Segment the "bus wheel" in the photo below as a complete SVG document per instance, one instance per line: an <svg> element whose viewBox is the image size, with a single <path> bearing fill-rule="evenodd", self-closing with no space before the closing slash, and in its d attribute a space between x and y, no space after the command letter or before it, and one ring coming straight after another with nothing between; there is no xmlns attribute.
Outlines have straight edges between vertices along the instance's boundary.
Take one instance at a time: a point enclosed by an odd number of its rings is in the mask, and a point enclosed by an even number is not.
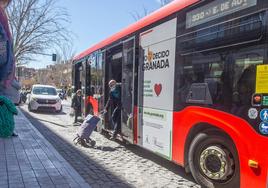
<svg viewBox="0 0 268 188"><path fill-rule="evenodd" d="M189 150L188 161L191 172L195 180L203 187L212 188L216 188L239 187L240 177L240 170L238 156L237 152L233 143L229 139L222 135L217 133L213 132L213 134L205 133L201 133L196 136L193 140L190 146Z"/></svg>

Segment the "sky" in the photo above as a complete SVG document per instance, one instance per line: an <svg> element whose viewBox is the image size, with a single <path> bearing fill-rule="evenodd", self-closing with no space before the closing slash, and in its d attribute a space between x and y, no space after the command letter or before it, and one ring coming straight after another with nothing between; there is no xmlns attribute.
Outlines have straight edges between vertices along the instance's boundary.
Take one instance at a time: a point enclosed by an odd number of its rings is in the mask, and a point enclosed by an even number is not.
<svg viewBox="0 0 268 188"><path fill-rule="evenodd" d="M76 55L78 54L86 49L110 36L131 24L136 21L135 20L132 15L132 14L136 12L143 16L144 12L144 8L151 12L152 11L160 8L160 0L74 0L59 0L60 6L66 9L70 16L70 24L68 27L74 34L73 47ZM43 68L54 63L51 61L51 57L40 56L36 57L36 61L30 62L27 67L39 68Z"/></svg>

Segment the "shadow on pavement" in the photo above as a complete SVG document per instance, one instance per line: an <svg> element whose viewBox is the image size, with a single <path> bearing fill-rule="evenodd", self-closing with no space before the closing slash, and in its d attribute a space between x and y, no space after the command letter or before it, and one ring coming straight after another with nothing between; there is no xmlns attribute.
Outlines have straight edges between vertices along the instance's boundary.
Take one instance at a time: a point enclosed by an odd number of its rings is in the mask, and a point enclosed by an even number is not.
<svg viewBox="0 0 268 188"><path fill-rule="evenodd" d="M177 164L157 155L154 153L138 146L130 144L124 143L122 141L116 140L114 141L116 142L132 152L137 155L144 159L146 159L154 162L159 165L176 174L187 180L192 182L196 184L195 180L194 179L190 173L188 175L185 171L185 169ZM109 138L110 135L109 134L105 134L103 135L107 138Z"/></svg>
<svg viewBox="0 0 268 188"><path fill-rule="evenodd" d="M36 118L35 119L41 122L45 122L53 124L57 126L64 127L62 128L67 128L68 126L63 125L50 121L42 119ZM24 113L25 113L25 112L24 111Z"/></svg>
<svg viewBox="0 0 268 188"><path fill-rule="evenodd" d="M121 178L113 174L102 166L96 161L92 159L77 148L74 144L70 144L56 134L51 130L44 125L41 121L32 117L28 112L21 108L20 109L38 131L45 137L62 156L65 160L69 162L73 167L85 180L90 186L95 187L95 186L100 187L106 187L106 184L109 184L113 183L113 187L119 187L129 188L133 187ZM109 151L115 150L116 148L105 147L102 149Z"/></svg>
<svg viewBox="0 0 268 188"><path fill-rule="evenodd" d="M78 150L76 146L68 143L48 128L42 123L43 120L34 119L27 111L21 109L25 115L30 121L40 132L55 148L59 152L78 172L89 184L91 184L98 180L91 181L92 179L87 173L87 171L84 171L85 167L83 167L83 171L81 174L81 170L77 164L83 164L83 166L95 166L92 170L94 171L95 168L101 169L100 171L107 176L111 177L111 173L104 168L95 161L88 156L84 154L79 150ZM187 174L184 169L178 165L159 156L153 153L138 146L124 143L118 140L115 141L121 146L117 147L101 146L96 146L92 149L105 151L106 152L111 152L124 147L130 151L144 159L149 160L161 166L185 179L194 183L196 183L191 174ZM115 182L119 182L124 183L124 187L129 188L127 187L134 187L128 184L118 177L112 174L113 178L112 178ZM111 136L108 134L103 134L104 137L108 138ZM56 124L55 123L47 121L43 121L49 123ZM73 156L68 155L72 152ZM78 160L70 160L74 158ZM90 171L89 174L93 174ZM89 167L89 171L91 170ZM63 146L64 144L64 150Z"/></svg>
<svg viewBox="0 0 268 188"><path fill-rule="evenodd" d="M111 152L116 150L120 148L123 148L121 147L116 147L102 146L99 146L92 148L96 150L101 150L107 152Z"/></svg>
<svg viewBox="0 0 268 188"><path fill-rule="evenodd" d="M49 114L58 115L64 115L68 114L62 111L63 112L55 112L47 110L39 110L37 111L33 111L33 113L40 114L44 114L51 115Z"/></svg>

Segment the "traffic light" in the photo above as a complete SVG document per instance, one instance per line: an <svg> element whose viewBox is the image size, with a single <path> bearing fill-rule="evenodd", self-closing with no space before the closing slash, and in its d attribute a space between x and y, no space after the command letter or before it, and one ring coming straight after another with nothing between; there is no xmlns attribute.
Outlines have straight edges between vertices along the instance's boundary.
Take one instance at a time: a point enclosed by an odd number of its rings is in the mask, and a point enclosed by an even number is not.
<svg viewBox="0 0 268 188"><path fill-rule="evenodd" d="M52 54L52 61L54 61L54 63L57 59L57 55L56 54Z"/></svg>

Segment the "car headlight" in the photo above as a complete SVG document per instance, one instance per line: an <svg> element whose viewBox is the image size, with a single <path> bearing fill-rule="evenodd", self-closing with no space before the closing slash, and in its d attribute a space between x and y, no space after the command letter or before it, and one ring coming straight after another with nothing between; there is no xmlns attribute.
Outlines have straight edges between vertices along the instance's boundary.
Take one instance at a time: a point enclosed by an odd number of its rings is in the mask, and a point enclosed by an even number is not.
<svg viewBox="0 0 268 188"><path fill-rule="evenodd" d="M57 97L56 102L60 102L61 100L62 99L58 98Z"/></svg>

